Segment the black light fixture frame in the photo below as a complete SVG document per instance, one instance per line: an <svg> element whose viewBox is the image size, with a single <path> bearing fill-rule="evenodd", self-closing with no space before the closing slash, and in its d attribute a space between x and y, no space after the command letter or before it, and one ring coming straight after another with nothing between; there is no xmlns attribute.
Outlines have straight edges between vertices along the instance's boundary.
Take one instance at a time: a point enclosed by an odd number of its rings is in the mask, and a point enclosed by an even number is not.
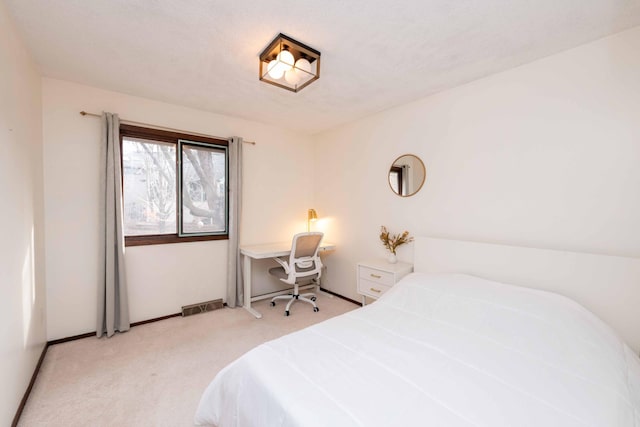
<svg viewBox="0 0 640 427"><path fill-rule="evenodd" d="M259 80L282 88L294 92L298 92L316 80L320 78L320 61L321 53L317 50L290 37L280 33L262 52L259 57L260 66L259 71ZM316 71L313 77L301 85L292 87L267 78L268 73L267 68L267 63L272 60L276 59L277 55L285 47L294 57L294 61L304 57L312 64L315 62Z"/></svg>

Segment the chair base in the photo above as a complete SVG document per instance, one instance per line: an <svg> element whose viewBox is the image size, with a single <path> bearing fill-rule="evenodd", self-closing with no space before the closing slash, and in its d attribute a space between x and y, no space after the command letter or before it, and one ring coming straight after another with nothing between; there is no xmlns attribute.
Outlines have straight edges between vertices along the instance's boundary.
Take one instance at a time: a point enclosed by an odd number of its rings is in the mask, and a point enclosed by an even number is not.
<svg viewBox="0 0 640 427"><path fill-rule="evenodd" d="M310 304L314 307L314 312L320 311L315 302L317 298L315 293L311 293L299 294L297 292L298 290L296 285L293 294L284 295L276 296L271 299L271 306L275 306L275 301L278 300L289 300L289 301L285 309L285 316L290 316L290 309L293 303L297 301L302 301Z"/></svg>

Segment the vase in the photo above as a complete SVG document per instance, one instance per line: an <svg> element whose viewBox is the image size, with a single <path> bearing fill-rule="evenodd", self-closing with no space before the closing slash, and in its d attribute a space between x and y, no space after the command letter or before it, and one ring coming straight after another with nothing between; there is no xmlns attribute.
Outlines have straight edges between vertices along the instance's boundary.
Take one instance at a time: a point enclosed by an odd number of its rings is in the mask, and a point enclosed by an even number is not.
<svg viewBox="0 0 640 427"><path fill-rule="evenodd" d="M396 254L392 253L390 253L387 259L390 264L394 264L397 263L397 258Z"/></svg>

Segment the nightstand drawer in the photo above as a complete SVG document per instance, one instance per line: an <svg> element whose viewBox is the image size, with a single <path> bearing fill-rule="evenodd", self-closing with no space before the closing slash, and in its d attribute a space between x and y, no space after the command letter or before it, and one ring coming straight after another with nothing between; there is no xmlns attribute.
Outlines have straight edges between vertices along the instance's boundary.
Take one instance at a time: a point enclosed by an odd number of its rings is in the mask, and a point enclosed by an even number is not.
<svg viewBox="0 0 640 427"><path fill-rule="evenodd" d="M408 274L413 270L413 265L405 262L390 263L382 259L362 261L357 264L356 274L357 284L357 292L363 296L362 303L364 307L367 297L377 299L399 281L403 277Z"/></svg>
<svg viewBox="0 0 640 427"><path fill-rule="evenodd" d="M361 280L366 280L376 284L385 285L390 287L394 285L395 281L393 273L370 268L361 266L359 268L359 276Z"/></svg>
<svg viewBox="0 0 640 427"><path fill-rule="evenodd" d="M387 286L380 283L361 278L358 284L359 289L358 290L359 293L365 295L375 298L379 298L383 294L391 288L391 286Z"/></svg>

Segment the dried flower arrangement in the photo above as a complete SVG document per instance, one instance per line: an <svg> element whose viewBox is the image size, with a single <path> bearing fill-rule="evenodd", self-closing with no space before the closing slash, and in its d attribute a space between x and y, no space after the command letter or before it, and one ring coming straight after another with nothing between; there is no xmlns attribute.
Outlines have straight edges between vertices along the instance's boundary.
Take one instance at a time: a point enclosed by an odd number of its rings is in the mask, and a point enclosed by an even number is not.
<svg viewBox="0 0 640 427"><path fill-rule="evenodd" d="M380 239L385 247L393 254L396 255L396 248L403 244L408 243L413 241L413 237L409 237L409 232L405 230L402 234L394 235L389 233L385 226L381 226L381 230Z"/></svg>

